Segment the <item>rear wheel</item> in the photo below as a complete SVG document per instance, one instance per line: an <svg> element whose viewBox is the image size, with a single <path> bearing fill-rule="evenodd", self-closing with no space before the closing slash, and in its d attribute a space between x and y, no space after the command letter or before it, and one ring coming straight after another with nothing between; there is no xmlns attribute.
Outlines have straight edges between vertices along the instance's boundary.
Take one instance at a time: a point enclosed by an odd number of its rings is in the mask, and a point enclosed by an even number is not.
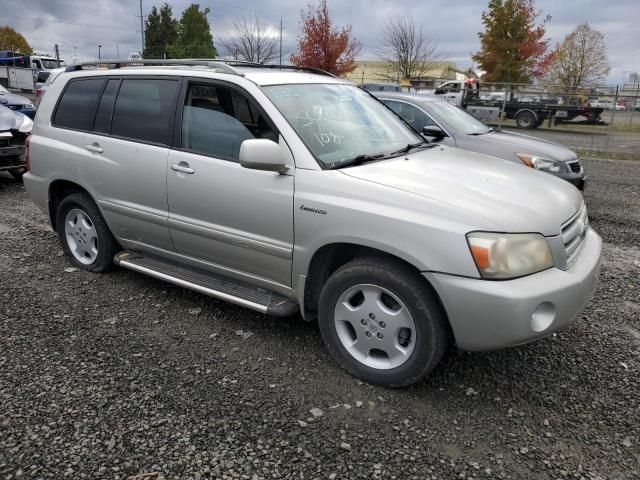
<svg viewBox="0 0 640 480"><path fill-rule="evenodd" d="M529 111L522 111L517 114L516 119L516 123L518 127L523 128L534 128L538 120L537 116L533 112Z"/></svg>
<svg viewBox="0 0 640 480"><path fill-rule="evenodd" d="M73 263L80 268L95 272L101 272L106 271L113 267L113 257L119 250L118 244L111 233L98 208L91 198L86 193L75 193L64 198L57 207L56 222L57 232L64 251Z"/></svg>
<svg viewBox="0 0 640 480"><path fill-rule="evenodd" d="M424 378L438 363L449 343L450 335L445 313L435 294L419 273L400 262L384 258L370 257L355 260L340 268L330 276L322 290L319 305L319 326L327 348L342 367L355 376L368 382L394 388L407 386Z"/></svg>

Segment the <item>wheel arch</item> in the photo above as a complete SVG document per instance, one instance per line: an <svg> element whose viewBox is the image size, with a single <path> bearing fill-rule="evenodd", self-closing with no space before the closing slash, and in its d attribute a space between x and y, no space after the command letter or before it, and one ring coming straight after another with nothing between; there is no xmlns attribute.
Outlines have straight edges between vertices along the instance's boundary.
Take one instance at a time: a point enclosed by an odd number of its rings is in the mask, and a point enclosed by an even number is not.
<svg viewBox="0 0 640 480"><path fill-rule="evenodd" d="M421 270L413 263L407 259L379 248L351 242L335 242L320 246L312 255L306 270L306 279L304 283L304 291L298 293L302 300L302 311L304 319L310 321L317 317L317 308L321 290L329 276L339 268L355 258L366 256L378 256L402 263L420 274ZM428 280L421 275L425 284L429 287L444 308L439 296Z"/></svg>
<svg viewBox="0 0 640 480"><path fill-rule="evenodd" d="M48 195L48 207L49 219L52 227L56 230L56 218L58 206L63 199L70 195L77 193L85 193L93 199L93 197L87 189L76 183L68 180L58 179L50 183Z"/></svg>

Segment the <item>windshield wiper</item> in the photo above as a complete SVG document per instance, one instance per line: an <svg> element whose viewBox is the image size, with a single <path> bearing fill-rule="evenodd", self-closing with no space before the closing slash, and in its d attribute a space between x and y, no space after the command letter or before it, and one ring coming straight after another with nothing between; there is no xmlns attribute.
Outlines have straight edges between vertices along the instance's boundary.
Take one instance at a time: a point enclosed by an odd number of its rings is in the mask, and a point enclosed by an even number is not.
<svg viewBox="0 0 640 480"><path fill-rule="evenodd" d="M369 162L380 160L386 158L386 155L382 154L373 155L361 154L349 159L333 163L327 166L328 169L334 169L341 168L349 166L354 166Z"/></svg>
<svg viewBox="0 0 640 480"><path fill-rule="evenodd" d="M402 148L389 154L389 157L400 155L404 153L407 153L412 150L420 147L429 148L433 146L435 146L425 140L422 141L416 143L410 144L409 144Z"/></svg>

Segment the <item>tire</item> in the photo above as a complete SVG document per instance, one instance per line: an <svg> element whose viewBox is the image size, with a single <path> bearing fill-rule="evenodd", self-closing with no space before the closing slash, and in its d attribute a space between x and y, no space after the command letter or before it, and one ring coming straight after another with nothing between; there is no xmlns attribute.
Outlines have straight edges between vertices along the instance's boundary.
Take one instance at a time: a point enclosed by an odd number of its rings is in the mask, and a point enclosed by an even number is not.
<svg viewBox="0 0 640 480"><path fill-rule="evenodd" d="M538 120L536 115L533 112L524 110L518 113L516 117L516 123L518 127L523 128L534 128Z"/></svg>
<svg viewBox="0 0 640 480"><path fill-rule="evenodd" d="M319 327L324 341L330 353L341 367L356 377L370 383L392 388L406 387L426 377L439 362L450 343L450 329L446 315L435 293L419 273L401 262L382 257L365 257L347 263L332 274L323 287L319 301ZM413 325L409 328L400 328L412 321ZM351 308L343 307L345 300Z"/></svg>
<svg viewBox="0 0 640 480"><path fill-rule="evenodd" d="M69 258L73 264L80 268L94 272L105 272L114 267L113 260L114 256L120 249L95 203L87 193L74 193L64 198L58 206L56 213L56 230L64 252Z"/></svg>
<svg viewBox="0 0 640 480"><path fill-rule="evenodd" d="M14 179L15 181L20 182L22 181L22 176L23 178L24 173L26 173L26 169L24 168L19 168L15 169L9 170L9 172Z"/></svg>

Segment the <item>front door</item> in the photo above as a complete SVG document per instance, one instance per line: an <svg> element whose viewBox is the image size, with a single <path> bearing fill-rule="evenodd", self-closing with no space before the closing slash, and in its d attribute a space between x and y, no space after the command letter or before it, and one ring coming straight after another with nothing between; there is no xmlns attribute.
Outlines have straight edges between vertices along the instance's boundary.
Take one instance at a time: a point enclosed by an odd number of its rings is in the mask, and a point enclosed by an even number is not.
<svg viewBox="0 0 640 480"><path fill-rule="evenodd" d="M169 154L167 184L171 238L178 253L205 262L204 267L287 286L291 286L291 267L293 244L293 210L294 176L247 169L238 164L239 145L246 139L261 138L281 141L275 126L247 93L229 85L196 81L190 81L183 89L181 114L177 116L180 130L176 146Z"/></svg>

